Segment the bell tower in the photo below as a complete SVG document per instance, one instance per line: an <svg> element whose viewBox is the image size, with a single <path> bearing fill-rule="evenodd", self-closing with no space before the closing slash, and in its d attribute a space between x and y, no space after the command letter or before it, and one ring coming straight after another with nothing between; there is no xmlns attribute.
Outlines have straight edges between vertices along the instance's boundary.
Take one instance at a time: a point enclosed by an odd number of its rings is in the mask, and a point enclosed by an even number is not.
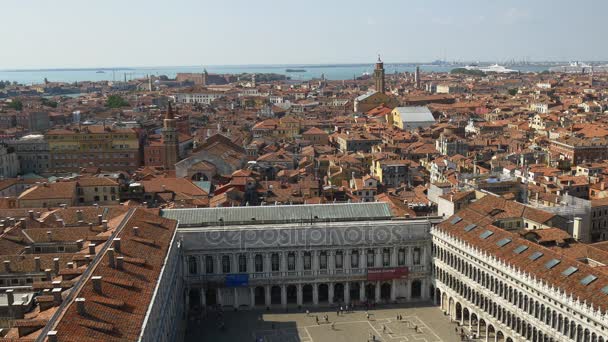
<svg viewBox="0 0 608 342"><path fill-rule="evenodd" d="M375 86L377 92L384 93L385 91L385 71L383 65L383 63L380 57L380 55L378 55L378 60L377 60L374 72Z"/></svg>
<svg viewBox="0 0 608 342"><path fill-rule="evenodd" d="M163 128L161 133L162 135L164 150L164 167L167 169L175 169L175 164L178 160L179 150L179 145L178 134L176 128L176 120L173 114L171 103L169 101L167 112L163 121Z"/></svg>

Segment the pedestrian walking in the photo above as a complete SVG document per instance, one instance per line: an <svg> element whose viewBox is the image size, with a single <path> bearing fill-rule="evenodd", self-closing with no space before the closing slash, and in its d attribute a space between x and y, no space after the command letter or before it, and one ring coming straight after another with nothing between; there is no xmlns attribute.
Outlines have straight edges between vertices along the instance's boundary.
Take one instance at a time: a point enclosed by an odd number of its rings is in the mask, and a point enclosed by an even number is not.
<svg viewBox="0 0 608 342"><path fill-rule="evenodd" d="M310 315L310 314L309 310L306 310L306 316L309 317Z"/></svg>

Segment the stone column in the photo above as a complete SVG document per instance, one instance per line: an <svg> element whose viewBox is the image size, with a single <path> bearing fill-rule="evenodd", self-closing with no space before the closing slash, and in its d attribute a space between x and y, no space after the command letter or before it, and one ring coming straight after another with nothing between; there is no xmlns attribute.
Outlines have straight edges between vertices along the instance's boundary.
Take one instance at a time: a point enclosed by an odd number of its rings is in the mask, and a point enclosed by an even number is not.
<svg viewBox="0 0 608 342"><path fill-rule="evenodd" d="M336 254L334 250L331 250L327 252L328 262L328 274L334 274L335 272L335 256Z"/></svg>
<svg viewBox="0 0 608 342"><path fill-rule="evenodd" d="M240 253L235 253L231 255L231 268L230 273L240 273L239 270L239 261Z"/></svg>
<svg viewBox="0 0 608 342"><path fill-rule="evenodd" d="M360 301L364 301L366 300L365 283L366 282L362 281L360 283Z"/></svg>
<svg viewBox="0 0 608 342"><path fill-rule="evenodd" d="M237 309L238 309L239 305L238 290L238 289L236 286L234 289L234 308Z"/></svg>
<svg viewBox="0 0 608 342"><path fill-rule="evenodd" d="M328 283L328 302L330 305L333 304L334 290L334 284L332 283Z"/></svg>
<svg viewBox="0 0 608 342"><path fill-rule="evenodd" d="M284 251L279 254L280 256L280 271L283 272L287 272L287 252L284 252Z"/></svg>
<svg viewBox="0 0 608 342"><path fill-rule="evenodd" d="M409 278L406 282L406 300L409 301L411 300L411 286L412 282Z"/></svg>
<svg viewBox="0 0 608 342"><path fill-rule="evenodd" d="M264 253L264 262L263 271L267 273L271 272L271 253Z"/></svg>
<svg viewBox="0 0 608 342"><path fill-rule="evenodd" d="M396 290L397 282L394 278L392 281L391 288L391 297L390 297L392 302L395 302L396 300Z"/></svg>
<svg viewBox="0 0 608 342"><path fill-rule="evenodd" d="M313 304L314 306L318 306L319 302L318 297L318 284L316 283L312 283L313 291Z"/></svg>
<svg viewBox="0 0 608 342"><path fill-rule="evenodd" d="M350 303L350 284L349 282L345 282L344 287L344 301L346 305L349 305Z"/></svg>
<svg viewBox="0 0 608 342"><path fill-rule="evenodd" d="M296 251L295 253L296 271L298 272L302 272L303 270L303 263L304 253L301 251Z"/></svg>
<svg viewBox="0 0 608 342"><path fill-rule="evenodd" d="M303 286L302 284L298 284L296 285L297 289L297 305L299 306L303 305Z"/></svg>
<svg viewBox="0 0 608 342"><path fill-rule="evenodd" d="M381 248L377 248L373 251L375 252L374 262L374 266L377 267L382 267L383 263L382 257L383 257L382 253L383 249Z"/></svg>
<svg viewBox="0 0 608 342"><path fill-rule="evenodd" d="M190 308L190 289L188 286L186 289L185 303L186 301L185 307L185 311L188 312L189 312Z"/></svg>
<svg viewBox="0 0 608 342"><path fill-rule="evenodd" d="M266 285L265 287L264 285L265 293L265 304L267 307L271 306L271 289L270 285Z"/></svg>
<svg viewBox="0 0 608 342"><path fill-rule="evenodd" d="M381 285L379 281L376 281L375 288L375 300L376 302L380 302L380 294L381 296L380 289L380 285Z"/></svg>
<svg viewBox="0 0 608 342"><path fill-rule="evenodd" d="M391 247L391 256L390 260L391 260L390 264L393 268L394 267L398 266L398 257L397 259L398 253L398 249L397 247L393 247L392 249Z"/></svg>
<svg viewBox="0 0 608 342"><path fill-rule="evenodd" d="M249 289L250 293L250 308L254 308L255 306L255 289L254 287L250 287Z"/></svg>
<svg viewBox="0 0 608 342"><path fill-rule="evenodd" d="M255 271L255 253L248 253L248 273L254 273Z"/></svg>
<svg viewBox="0 0 608 342"><path fill-rule="evenodd" d="M360 250L360 261L359 268L364 269L364 270L367 269L367 255L365 247Z"/></svg>
<svg viewBox="0 0 608 342"><path fill-rule="evenodd" d="M216 269L214 273L216 274L220 274L223 272L222 267L222 255L219 254L215 256L216 258Z"/></svg>
<svg viewBox="0 0 608 342"><path fill-rule="evenodd" d="M199 256L196 256L198 264L198 274L203 274L205 273L205 269L204 258L202 255L197 255Z"/></svg>
<svg viewBox="0 0 608 342"><path fill-rule="evenodd" d="M220 288L217 288L216 291L217 301L218 305L223 306L223 301L222 290L224 289Z"/></svg>
<svg viewBox="0 0 608 342"><path fill-rule="evenodd" d="M312 268L313 272L318 273L320 269L319 258L319 251L317 250L313 250L312 252L311 250L312 256Z"/></svg>
<svg viewBox="0 0 608 342"><path fill-rule="evenodd" d="M287 306L287 298L286 285L281 285L281 303L284 308Z"/></svg>
<svg viewBox="0 0 608 342"><path fill-rule="evenodd" d="M350 273L351 265L351 250L345 250L343 254L343 268L345 273Z"/></svg>

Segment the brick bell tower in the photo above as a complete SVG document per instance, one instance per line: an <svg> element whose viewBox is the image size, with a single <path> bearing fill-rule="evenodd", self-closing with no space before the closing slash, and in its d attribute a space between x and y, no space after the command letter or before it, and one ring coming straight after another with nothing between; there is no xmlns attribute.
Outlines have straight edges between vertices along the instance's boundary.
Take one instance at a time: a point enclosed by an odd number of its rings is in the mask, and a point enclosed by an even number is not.
<svg viewBox="0 0 608 342"><path fill-rule="evenodd" d="M378 55L378 58L374 72L375 86L377 92L381 93L385 93L385 71L383 66L383 62L381 60L380 55Z"/></svg>
<svg viewBox="0 0 608 342"><path fill-rule="evenodd" d="M163 121L163 128L161 132L163 141L164 151L164 167L167 169L175 169L175 164L178 160L179 150L179 145L178 134L176 128L176 120L173 114L171 103L169 102L167 111L165 117Z"/></svg>

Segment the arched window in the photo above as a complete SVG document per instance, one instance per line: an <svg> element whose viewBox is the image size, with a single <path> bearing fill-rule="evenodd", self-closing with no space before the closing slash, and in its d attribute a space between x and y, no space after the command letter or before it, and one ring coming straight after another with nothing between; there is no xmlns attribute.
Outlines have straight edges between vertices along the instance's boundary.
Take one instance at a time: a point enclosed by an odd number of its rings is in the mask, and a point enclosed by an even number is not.
<svg viewBox="0 0 608 342"><path fill-rule="evenodd" d="M256 256L255 254L255 272L263 272L263 257L261 254L257 254Z"/></svg>
<svg viewBox="0 0 608 342"><path fill-rule="evenodd" d="M358 268L359 266L359 253L357 250L353 250L351 254L351 268Z"/></svg>
<svg viewBox="0 0 608 342"><path fill-rule="evenodd" d="M205 271L207 274L211 274L214 273L214 266L213 257L211 256L206 256L205 261Z"/></svg>
<svg viewBox="0 0 608 342"><path fill-rule="evenodd" d="M222 272L225 273L230 273L231 269L230 264L230 256L226 255L225 255L223 256L222 257Z"/></svg>
<svg viewBox="0 0 608 342"><path fill-rule="evenodd" d="M277 253L273 253L271 256L271 263L272 271L274 272L279 271L280 266L279 263L279 254Z"/></svg>
<svg viewBox="0 0 608 342"><path fill-rule="evenodd" d="M247 259L245 255L241 254L240 256L239 254L239 272L242 273L246 273L247 271Z"/></svg>
<svg viewBox="0 0 608 342"><path fill-rule="evenodd" d="M189 256L188 261L189 274L196 274L198 273L198 269L197 260L194 256Z"/></svg>

